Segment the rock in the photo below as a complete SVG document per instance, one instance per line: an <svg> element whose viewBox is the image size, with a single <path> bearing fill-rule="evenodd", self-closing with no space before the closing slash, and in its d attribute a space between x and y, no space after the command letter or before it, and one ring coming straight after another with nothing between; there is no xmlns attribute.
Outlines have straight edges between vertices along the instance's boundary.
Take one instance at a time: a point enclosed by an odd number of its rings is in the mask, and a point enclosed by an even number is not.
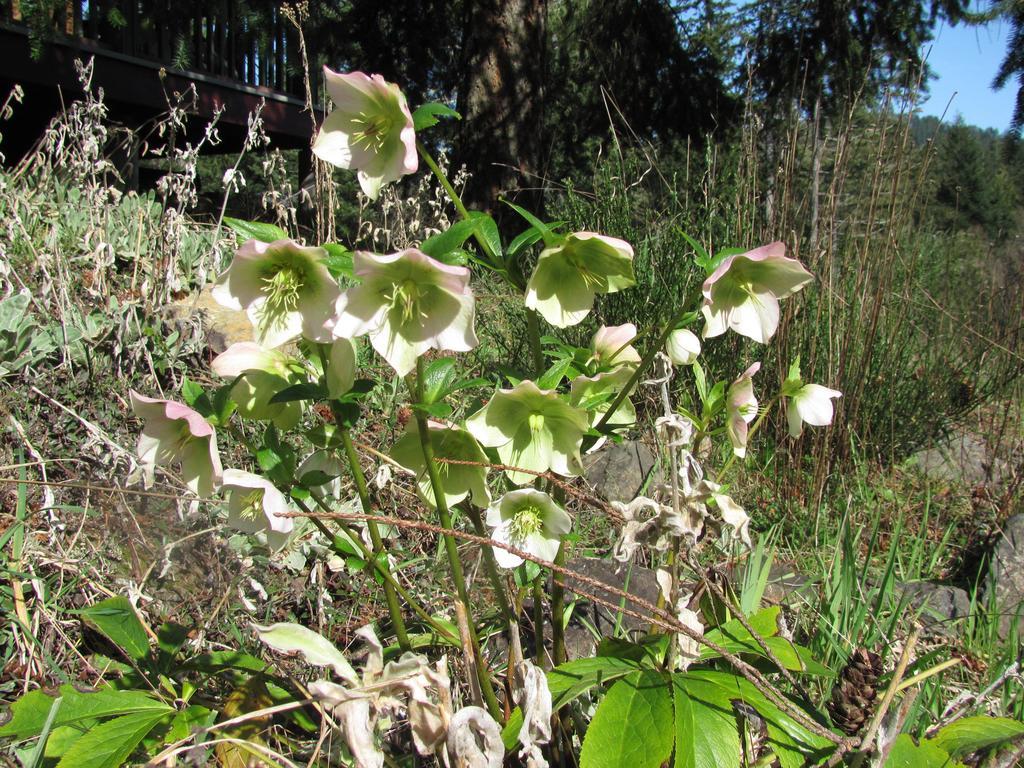
<svg viewBox="0 0 1024 768"><path fill-rule="evenodd" d="M797 608L809 602L811 598L810 593L814 590L815 586L811 579L797 572L791 564L773 562L770 568L763 597L766 602L776 605L780 605Z"/></svg>
<svg viewBox="0 0 1024 768"><path fill-rule="evenodd" d="M657 464L656 457L646 445L639 441L625 441L617 444L608 443L595 453L585 458L585 478L598 494L609 501L629 502L638 495L643 488L645 481Z"/></svg>
<svg viewBox="0 0 1024 768"><path fill-rule="evenodd" d="M931 581L917 581L897 584L896 588L906 599L911 610L919 613L920 622L927 628L943 635L952 634L955 630L955 623L968 616L970 612L970 598L966 591L958 587Z"/></svg>
<svg viewBox="0 0 1024 768"><path fill-rule="evenodd" d="M200 324L205 332L207 347L217 355L227 349L233 343L254 341L254 329L245 311L225 308L212 297L212 285L207 285L200 293L191 295L168 305L167 311L170 318L184 325Z"/></svg>
<svg viewBox="0 0 1024 768"><path fill-rule="evenodd" d="M1002 527L1002 533L993 552L985 593L986 604L994 603L1002 614L1000 626L1000 635L1005 637L1008 633L1015 615L1024 615L1024 514L1017 514L1007 520Z"/></svg>
<svg viewBox="0 0 1024 768"><path fill-rule="evenodd" d="M972 487L980 485L998 486L1005 477L1007 469L1005 461L994 456L982 437L968 433L949 437L943 442L931 448L920 451L910 458L910 463L917 466L926 476L933 480L963 484Z"/></svg>
<svg viewBox="0 0 1024 768"><path fill-rule="evenodd" d="M586 578L610 585L653 604L657 604L659 589L654 571L646 567L590 558L578 558L568 562L566 566ZM585 596L579 595L579 599L586 602L585 610L578 606L577 611L583 610L586 618L603 637L613 637L619 612L605 606L591 603ZM568 593L567 600L577 597L572 589L576 586L617 606L624 602L624 607L640 614L647 613L643 608L611 592L567 576L565 586ZM619 627L629 630L646 630L648 623L622 612Z"/></svg>

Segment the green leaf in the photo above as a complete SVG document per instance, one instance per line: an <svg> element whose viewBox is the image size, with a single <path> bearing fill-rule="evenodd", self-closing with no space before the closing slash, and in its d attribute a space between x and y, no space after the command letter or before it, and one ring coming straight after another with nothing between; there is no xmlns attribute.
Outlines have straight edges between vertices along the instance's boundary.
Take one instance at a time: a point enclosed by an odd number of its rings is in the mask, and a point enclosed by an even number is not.
<svg viewBox="0 0 1024 768"><path fill-rule="evenodd" d="M569 661L549 671L546 676L552 699L553 712L593 689L606 684L637 670L639 665L633 660L610 657L592 657ZM523 723L521 710L517 707L512 713L502 733L502 738L506 748L510 750L515 747L519 731Z"/></svg>
<svg viewBox="0 0 1024 768"><path fill-rule="evenodd" d="M295 401L315 400L316 401L325 399L328 395L327 390L318 383L313 383L307 382L292 385L278 392L269 400L269 404L285 403Z"/></svg>
<svg viewBox="0 0 1024 768"><path fill-rule="evenodd" d="M689 235L678 228L678 232L694 250L695 254L694 260L696 264L709 273L708 265L710 264L711 258L701 244Z"/></svg>
<svg viewBox="0 0 1024 768"><path fill-rule="evenodd" d="M327 243L320 246L328 253L324 263L331 275L337 280L341 278L347 278L351 279L353 276L353 255L351 251L340 244L332 243Z"/></svg>
<svg viewBox="0 0 1024 768"><path fill-rule="evenodd" d="M424 403L429 404L437 402L447 394L450 388L457 378L456 363L455 358L445 357L432 361L425 370L423 377Z"/></svg>
<svg viewBox="0 0 1024 768"><path fill-rule="evenodd" d="M143 659L149 654L149 639L144 627L130 602L124 596L114 596L82 610L81 615L84 620L120 648L130 657L138 661Z"/></svg>
<svg viewBox="0 0 1024 768"><path fill-rule="evenodd" d="M942 728L931 738L926 741L954 756L958 756L989 748L1018 737L1024 734L1024 724L1011 719L980 716L972 716L958 720Z"/></svg>
<svg viewBox="0 0 1024 768"><path fill-rule="evenodd" d="M441 103L432 102L422 105L415 110L412 116L414 126L414 130L418 132L431 127L439 123L439 117L447 117L457 119L461 119L461 115L453 109Z"/></svg>
<svg viewBox="0 0 1024 768"><path fill-rule="evenodd" d="M673 681L675 712L675 768L717 768L721 766L739 766L741 762L741 746L735 713L728 698L721 695L721 691L718 687L699 680L688 679L686 675L675 675Z"/></svg>
<svg viewBox="0 0 1024 768"><path fill-rule="evenodd" d="M581 768L659 768L671 756L674 739L674 715L668 680L661 674L651 669L632 673L615 683L601 701L589 726L582 745L580 764Z"/></svg>
<svg viewBox="0 0 1024 768"><path fill-rule="evenodd" d="M434 419L445 419L451 415L454 410L452 406L444 402L437 402L425 405L415 404L412 406L414 410L421 412Z"/></svg>
<svg viewBox="0 0 1024 768"><path fill-rule="evenodd" d="M279 652L287 654L300 653L307 663L317 666L330 666L336 675L354 685L358 685L360 681L358 676L345 657L330 641L314 631L297 624L280 622L267 626L252 624L261 641L269 647Z"/></svg>
<svg viewBox="0 0 1024 768"><path fill-rule="evenodd" d="M182 381L180 393L187 406L194 408L201 397L205 394L203 388L197 383L186 377Z"/></svg>
<svg viewBox="0 0 1024 768"><path fill-rule="evenodd" d="M266 223L247 221L225 216L224 222L244 240L254 239L262 242L269 243L290 237L286 231L275 225Z"/></svg>
<svg viewBox="0 0 1024 768"><path fill-rule="evenodd" d="M902 734L897 737L885 763L885 768L955 768L961 764L952 762L950 755L927 740L920 745L915 744L912 738L907 734Z"/></svg>
<svg viewBox="0 0 1024 768"><path fill-rule="evenodd" d="M486 243L489 250L497 259L501 259L503 250L499 231L495 222L490 215L479 211L470 211L471 220L476 224L475 230L479 237Z"/></svg>
<svg viewBox="0 0 1024 768"><path fill-rule="evenodd" d="M738 701L750 706L763 718L767 726L768 742L784 768L801 768L809 761L815 762L830 752L835 747L831 742L809 731L770 701L746 679L731 672L712 670L691 670L682 676L684 685L688 687L693 680L718 687L723 701L733 702Z"/></svg>
<svg viewBox="0 0 1024 768"><path fill-rule="evenodd" d="M809 650L778 636L778 616L781 609L777 606L772 606L748 617L748 624L758 634L780 662L789 670L810 674L826 676L832 674L831 670L814 660ZM705 638L731 653L748 653L767 658L766 654L757 641L736 618L705 634ZM701 650L701 660L716 658L719 654L704 645Z"/></svg>
<svg viewBox="0 0 1024 768"><path fill-rule="evenodd" d="M554 389L559 385L566 374L572 366L574 362L572 358L564 358L554 363L540 378L537 382L537 386L541 389ZM606 398L614 395L614 393L606 393Z"/></svg>
<svg viewBox="0 0 1024 768"><path fill-rule="evenodd" d="M57 764L57 768L119 768L147 734L164 717L166 713L138 712L117 717L92 728L72 745Z"/></svg>
<svg viewBox="0 0 1024 768"><path fill-rule="evenodd" d="M445 231L432 236L421 243L420 250L427 255L440 260L445 254L458 249L472 236L478 225L474 219L463 219L456 222Z"/></svg>
<svg viewBox="0 0 1024 768"><path fill-rule="evenodd" d="M543 239L547 247L553 247L561 240L560 236L553 232L550 225L546 224L536 217L534 214L502 197L501 201L510 207L528 222L540 235Z"/></svg>
<svg viewBox="0 0 1024 768"><path fill-rule="evenodd" d="M81 693L71 685L63 685L59 691L62 701L53 723L53 728L111 716L143 712L162 715L174 709L143 691L106 689L89 693ZM54 699L38 689L23 696L11 705L12 719L0 729L0 737L22 739L37 735L42 729Z"/></svg>
<svg viewBox="0 0 1024 768"><path fill-rule="evenodd" d="M0 332L14 333L19 329L26 314L31 299L28 292L20 292L0 302Z"/></svg>

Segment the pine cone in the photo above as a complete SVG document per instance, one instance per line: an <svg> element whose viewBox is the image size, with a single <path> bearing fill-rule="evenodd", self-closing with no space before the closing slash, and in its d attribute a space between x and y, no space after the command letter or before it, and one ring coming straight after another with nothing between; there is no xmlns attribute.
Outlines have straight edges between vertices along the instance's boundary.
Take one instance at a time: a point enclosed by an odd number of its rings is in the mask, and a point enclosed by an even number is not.
<svg viewBox="0 0 1024 768"><path fill-rule="evenodd" d="M858 647L851 655L832 691L832 696L828 706L833 722L848 735L853 736L859 732L872 714L873 706L877 693L876 687L882 671L881 658L876 654Z"/></svg>

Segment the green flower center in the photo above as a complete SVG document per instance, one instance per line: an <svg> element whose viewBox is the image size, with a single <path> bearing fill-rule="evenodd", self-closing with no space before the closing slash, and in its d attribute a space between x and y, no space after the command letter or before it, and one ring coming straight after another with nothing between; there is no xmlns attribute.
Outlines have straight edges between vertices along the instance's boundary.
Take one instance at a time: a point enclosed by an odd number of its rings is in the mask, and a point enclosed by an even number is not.
<svg viewBox="0 0 1024 768"><path fill-rule="evenodd" d="M368 150L375 152L381 152L395 122L390 115L382 112L372 114L362 113L357 117L353 118L352 122L357 128L352 133L352 145L362 145Z"/></svg>
<svg viewBox="0 0 1024 768"><path fill-rule="evenodd" d="M537 506L530 504L515 511L509 526L510 539L513 543L522 542L542 529L543 525L543 511Z"/></svg>
<svg viewBox="0 0 1024 768"><path fill-rule="evenodd" d="M276 314L294 311L298 305L300 293L305 283L304 274L293 267L285 265L278 268L271 274L261 279L264 286L263 292L267 299L266 306L272 313Z"/></svg>
<svg viewBox="0 0 1024 768"><path fill-rule="evenodd" d="M539 432L544 428L545 422L545 418L543 414L539 413L531 413L528 417L528 421L529 427L532 432Z"/></svg>
<svg viewBox="0 0 1024 768"><path fill-rule="evenodd" d="M242 504L238 514L241 519L253 521L263 514L263 500L265 489L256 489L242 498Z"/></svg>
<svg viewBox="0 0 1024 768"><path fill-rule="evenodd" d="M421 289L413 279L406 279L400 283L396 283L384 297L389 304L392 310L397 310L403 325L409 323L415 319L426 317L426 313L419 308L419 304L421 296Z"/></svg>

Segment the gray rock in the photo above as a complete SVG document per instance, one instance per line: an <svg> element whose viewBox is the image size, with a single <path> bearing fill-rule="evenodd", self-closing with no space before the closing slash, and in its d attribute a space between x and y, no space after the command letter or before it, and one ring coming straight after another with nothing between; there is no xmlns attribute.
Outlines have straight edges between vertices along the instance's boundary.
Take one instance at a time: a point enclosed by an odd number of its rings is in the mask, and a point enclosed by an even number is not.
<svg viewBox="0 0 1024 768"><path fill-rule="evenodd" d="M993 552L990 569L986 585L985 599L988 604L994 601L1002 616L1000 627L1000 634L1005 636L1009 631L1014 615L1024 615L1024 514L1017 514L1007 520L1002 527L1002 534ZM1024 619L1020 625L1024 627Z"/></svg>
<svg viewBox="0 0 1024 768"><path fill-rule="evenodd" d="M655 455L645 444L639 441L625 441L617 444L611 443L607 444L594 454L585 458L585 478L600 496L609 501L629 502L643 489L647 476L654 470L657 463Z"/></svg>
<svg viewBox="0 0 1024 768"><path fill-rule="evenodd" d="M950 437L933 447L918 452L909 460L911 464L916 466L930 479L938 481L960 483L970 486L1000 484L1006 475L1006 463L993 455L984 439L977 435L967 433Z"/></svg>
<svg viewBox="0 0 1024 768"><path fill-rule="evenodd" d="M770 568L763 597L765 601L772 604L798 608L810 601L816 585L812 580L796 571L792 565L778 562L773 562Z"/></svg>
<svg viewBox="0 0 1024 768"><path fill-rule="evenodd" d="M659 589L654 571L646 567L590 558L578 558L568 562L567 567L579 573L585 578L613 586L650 603L657 604ZM574 586L618 606L624 602L624 607L637 613L644 614L644 609L612 592L568 576L565 586L570 599L577 598L587 603L582 615L603 637L613 636L617 620L619 627L628 630L645 630L649 624L637 618L601 605L593 604L584 596L574 594Z"/></svg>
<svg viewBox="0 0 1024 768"><path fill-rule="evenodd" d="M905 597L910 608L918 613L921 623L927 628L939 634L950 634L955 631L955 624L960 620L967 617L970 612L970 598L966 591L958 587L931 581L916 581L896 585L896 589Z"/></svg>

